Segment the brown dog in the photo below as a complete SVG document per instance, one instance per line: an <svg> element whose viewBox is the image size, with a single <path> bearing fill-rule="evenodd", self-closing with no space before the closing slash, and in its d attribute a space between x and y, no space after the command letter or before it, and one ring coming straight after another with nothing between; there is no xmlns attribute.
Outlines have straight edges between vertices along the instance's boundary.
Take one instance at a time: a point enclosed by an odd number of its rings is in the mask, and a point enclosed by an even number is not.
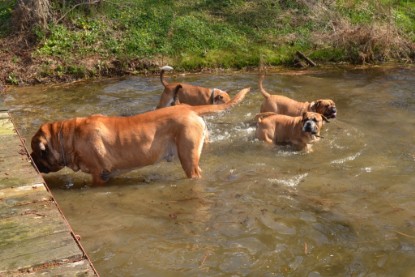
<svg viewBox="0 0 415 277"><path fill-rule="evenodd" d="M315 112L319 113L323 115L327 118L336 118L337 114L337 110L334 101L330 99L322 99L311 102L299 102L285 96L279 95L272 95L265 91L262 84L265 75L261 75L258 82L259 88L261 92L265 99L261 106L260 111L261 113L268 112L274 112L278 114L282 114L292 116L301 116L305 112Z"/></svg>
<svg viewBox="0 0 415 277"><path fill-rule="evenodd" d="M164 90L160 98L159 104L157 105L157 109L174 105L182 103L191 105L195 106L197 105L222 104L226 103L230 101L230 96L226 92L216 88L206 88L183 83L169 83L165 81L163 77L166 70L170 70L174 69L168 66L161 67L160 78L161 82L164 86Z"/></svg>
<svg viewBox="0 0 415 277"><path fill-rule="evenodd" d="M320 131L323 125L323 122L329 122L325 117L318 113L310 112L304 112L302 116L293 117L284 115L277 114L272 112L267 112L265 113L261 113L256 116L257 123L256 136L258 139L263 140L269 143L282 144L280 145L288 144L292 145L297 150L301 150L305 149L309 153L311 150L311 143L319 139L320 137Z"/></svg>
<svg viewBox="0 0 415 277"><path fill-rule="evenodd" d="M201 178L201 171L199 167L199 161L206 133L206 124L200 115L216 113L227 110L241 102L250 89L245 87L227 104L197 106L181 105L152 111L128 117L109 117L101 115L96 115L43 124L33 137L31 143L32 150L31 157L41 173L55 172L67 166L75 171L81 170L92 175L92 181L94 185L101 185L117 174L156 163L164 159L169 161L177 155L188 178Z"/></svg>

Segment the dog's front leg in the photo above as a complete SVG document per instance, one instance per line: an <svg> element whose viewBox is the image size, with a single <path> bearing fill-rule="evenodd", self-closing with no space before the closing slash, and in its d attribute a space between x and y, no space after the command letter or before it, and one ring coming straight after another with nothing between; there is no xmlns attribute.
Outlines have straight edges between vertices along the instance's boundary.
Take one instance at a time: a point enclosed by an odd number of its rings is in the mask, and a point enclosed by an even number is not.
<svg viewBox="0 0 415 277"><path fill-rule="evenodd" d="M105 170L101 171L97 171L91 172L92 176L92 182L93 186L103 186L110 178L110 172Z"/></svg>
<svg viewBox="0 0 415 277"><path fill-rule="evenodd" d="M312 153L313 151L312 144L306 144L305 148L304 149L306 153Z"/></svg>

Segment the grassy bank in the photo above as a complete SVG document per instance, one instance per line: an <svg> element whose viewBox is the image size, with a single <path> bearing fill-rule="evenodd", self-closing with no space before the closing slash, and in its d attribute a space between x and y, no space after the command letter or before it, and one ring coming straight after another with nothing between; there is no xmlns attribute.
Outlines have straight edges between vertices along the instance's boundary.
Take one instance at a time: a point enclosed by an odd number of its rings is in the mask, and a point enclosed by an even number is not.
<svg viewBox="0 0 415 277"><path fill-rule="evenodd" d="M296 63L296 51L301 51L318 63L375 63L388 61L411 62L415 57L415 2L406 0L333 0L329 1L283 0L253 0L249 1L235 0L158 0L98 1L94 4L87 5L78 0L51 1L52 16L47 29L35 28L23 34L12 32L12 21L16 0L2 0L0 4L0 40L1 82L11 84L56 80L60 81L99 76L109 76L156 70L159 65L169 64L180 70L199 70L207 68L230 68L237 69L265 64L291 66Z"/></svg>

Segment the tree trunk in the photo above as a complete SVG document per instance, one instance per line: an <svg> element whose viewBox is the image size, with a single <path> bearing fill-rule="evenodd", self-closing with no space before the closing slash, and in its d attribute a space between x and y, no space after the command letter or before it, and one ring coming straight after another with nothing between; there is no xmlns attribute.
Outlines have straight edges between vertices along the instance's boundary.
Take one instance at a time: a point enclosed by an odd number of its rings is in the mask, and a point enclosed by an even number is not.
<svg viewBox="0 0 415 277"><path fill-rule="evenodd" d="M34 30L34 28L39 28L43 30L47 29L49 20L51 19L51 15L50 4L49 0L18 0L15 8L13 12L13 27L15 32L30 32Z"/></svg>

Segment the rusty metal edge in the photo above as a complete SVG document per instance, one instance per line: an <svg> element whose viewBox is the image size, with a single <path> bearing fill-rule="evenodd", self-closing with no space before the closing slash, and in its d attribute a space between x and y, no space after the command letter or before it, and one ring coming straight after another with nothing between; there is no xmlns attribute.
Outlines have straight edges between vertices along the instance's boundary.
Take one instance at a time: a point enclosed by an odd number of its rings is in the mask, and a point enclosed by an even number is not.
<svg viewBox="0 0 415 277"><path fill-rule="evenodd" d="M41 178L46 189L50 194L53 202L64 220L65 223L69 229L71 235L78 246L82 252L84 257L87 259L95 275L99 277L100 276L93 264L87 253L81 244L72 228L61 209L49 187L48 187L46 182L38 169L36 165L31 158L25 143L25 139L21 136L16 126L10 113L6 110L6 111L9 116L9 118L13 125L14 129L22 145L26 152L26 154L32 165L37 173Z"/></svg>

